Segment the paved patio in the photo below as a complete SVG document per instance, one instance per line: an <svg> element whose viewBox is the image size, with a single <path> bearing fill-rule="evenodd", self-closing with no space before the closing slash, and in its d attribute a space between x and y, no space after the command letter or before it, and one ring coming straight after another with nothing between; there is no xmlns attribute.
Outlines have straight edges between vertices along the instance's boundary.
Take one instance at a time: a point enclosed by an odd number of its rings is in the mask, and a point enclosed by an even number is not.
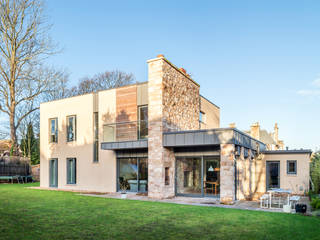
<svg viewBox="0 0 320 240"><path fill-rule="evenodd" d="M270 212L283 212L282 209L270 209L260 208L260 201L242 201L244 200L234 202L234 204L230 205L221 204L218 199L212 198L201 198L187 197L177 196L173 198L167 199L153 199L144 194L131 193L127 193L127 199L130 200L151 201L156 202L161 202L179 204L199 206L220 207L225 208L229 208L247 210L252 210ZM83 196L95 197L106 198L121 199L121 193L103 193L84 191L78 191L80 190L75 191L64 189L51 188L37 187L27 187L33 189L57 191L63 191L76 192ZM310 203L308 197L301 197L299 203L307 204L307 215L311 215L311 208Z"/></svg>
<svg viewBox="0 0 320 240"><path fill-rule="evenodd" d="M134 193L127 193L127 199L130 200L152 201L157 202L162 202L180 204L200 206L220 207L224 208L228 208L248 210L253 210L269 212L282 212L282 209L264 209L260 208L260 202L256 201L237 201L231 205L225 205L220 203L218 199L212 198L200 198L184 197L178 196L173 198L167 199L154 199L150 198L145 195L138 194ZM121 199L121 193L96 194L86 193L80 193L80 195L87 196L95 197L108 198ZM307 197L302 197L300 202L307 204L308 208L307 214L311 214L309 201Z"/></svg>

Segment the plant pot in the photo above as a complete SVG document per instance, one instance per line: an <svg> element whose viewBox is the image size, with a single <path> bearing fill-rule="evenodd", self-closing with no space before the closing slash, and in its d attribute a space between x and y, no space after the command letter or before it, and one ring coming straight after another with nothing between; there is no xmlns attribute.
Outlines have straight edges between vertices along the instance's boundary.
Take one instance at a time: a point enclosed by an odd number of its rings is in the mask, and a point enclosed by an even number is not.
<svg viewBox="0 0 320 240"><path fill-rule="evenodd" d="M291 213L291 205L283 205L283 212L287 213Z"/></svg>
<svg viewBox="0 0 320 240"><path fill-rule="evenodd" d="M125 193L121 193L121 199L126 199L127 198L127 194Z"/></svg>

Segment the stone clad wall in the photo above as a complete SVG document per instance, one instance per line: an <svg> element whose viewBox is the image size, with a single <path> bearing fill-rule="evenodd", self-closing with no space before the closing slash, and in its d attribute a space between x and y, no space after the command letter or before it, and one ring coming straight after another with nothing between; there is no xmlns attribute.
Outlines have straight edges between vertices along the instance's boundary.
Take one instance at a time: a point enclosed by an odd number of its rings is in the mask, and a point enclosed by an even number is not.
<svg viewBox="0 0 320 240"><path fill-rule="evenodd" d="M225 204L232 203L235 199L235 179L234 162L235 158L234 153L235 149L233 144L221 144L220 146L221 150L220 159L220 200L223 203L227 203Z"/></svg>
<svg viewBox="0 0 320 240"><path fill-rule="evenodd" d="M195 130L199 129L200 100L199 89L200 87L187 76L179 70L174 67L168 62L164 60L163 69L164 74L163 77L163 119L166 124L164 131L188 130Z"/></svg>
<svg viewBox="0 0 320 240"><path fill-rule="evenodd" d="M194 82L184 73L174 66L163 57L159 57L148 61L148 116L149 120L148 145L148 196L154 198L164 198L173 197L175 194L174 183L175 161L174 152L170 149L163 148L163 132L175 130L192 130L199 129L199 117L200 105L199 86ZM169 167L169 185L165 185L165 168Z"/></svg>
<svg viewBox="0 0 320 240"><path fill-rule="evenodd" d="M162 78L163 74L162 69L163 65L163 61L159 60L155 61L148 62L148 122L148 186L148 196L154 198L163 198L164 183L162 180L163 173L164 174L162 138L162 108L163 110L162 101Z"/></svg>

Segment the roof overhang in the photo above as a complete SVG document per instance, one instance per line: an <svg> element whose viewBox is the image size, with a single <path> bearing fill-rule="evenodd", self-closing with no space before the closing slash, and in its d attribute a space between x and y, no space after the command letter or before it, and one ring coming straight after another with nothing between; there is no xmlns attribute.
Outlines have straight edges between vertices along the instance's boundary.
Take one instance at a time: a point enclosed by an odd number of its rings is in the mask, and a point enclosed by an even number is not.
<svg viewBox="0 0 320 240"><path fill-rule="evenodd" d="M242 132L237 129L233 128L216 128L218 129L199 130L183 131L171 132L163 133L163 147L173 147L200 146L211 146L223 144L232 144L242 146L254 150L264 151L266 148L265 144L253 138L247 134Z"/></svg>
<svg viewBox="0 0 320 240"><path fill-rule="evenodd" d="M299 150L266 150L261 152L261 153L266 154L310 154L311 156L312 152L310 149L301 149Z"/></svg>
<svg viewBox="0 0 320 240"><path fill-rule="evenodd" d="M136 149L144 149L148 148L148 141L147 139L143 139L141 140L130 141L112 142L102 142L101 145L101 149L106 150L117 150Z"/></svg>

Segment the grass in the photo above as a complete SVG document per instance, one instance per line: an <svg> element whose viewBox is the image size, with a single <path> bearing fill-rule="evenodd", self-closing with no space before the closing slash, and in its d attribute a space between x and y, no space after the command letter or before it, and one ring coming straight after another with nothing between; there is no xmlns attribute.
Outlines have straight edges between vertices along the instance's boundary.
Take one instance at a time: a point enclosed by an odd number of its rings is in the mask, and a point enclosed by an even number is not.
<svg viewBox="0 0 320 240"><path fill-rule="evenodd" d="M0 239L82 239L234 239L319 239L320 233L320 218L288 214L218 208L212 207L204 207L140 201L97 198L77 195L76 193L55 191L37 190L25 188L26 185L10 184L0 184ZM29 187L37 184L28 184Z"/></svg>

